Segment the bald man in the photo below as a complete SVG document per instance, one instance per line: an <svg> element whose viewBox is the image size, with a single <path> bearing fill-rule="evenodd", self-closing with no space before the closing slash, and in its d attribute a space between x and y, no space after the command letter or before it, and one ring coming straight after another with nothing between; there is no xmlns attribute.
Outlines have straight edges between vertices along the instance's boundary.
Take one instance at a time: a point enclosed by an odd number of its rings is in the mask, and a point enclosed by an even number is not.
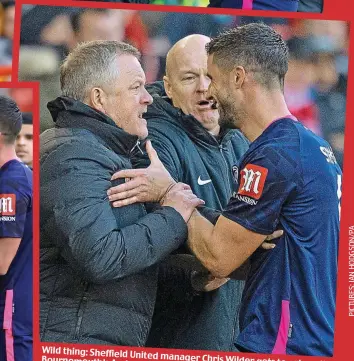
<svg viewBox="0 0 354 361"><path fill-rule="evenodd" d="M149 137L161 160L175 180L190 185L194 193L206 202L206 206L221 211L229 201L232 191L236 189L237 167L239 160L248 148L248 143L238 131L223 129L218 124L219 115L213 104L207 97L207 91L210 81L207 75L207 58L205 46L211 39L202 35L192 35L178 41L167 54L166 73L162 82L155 83L147 87L154 100L144 117L148 123ZM178 270L167 262L161 266L158 299L149 340L146 346L172 348L216 350L230 351L235 349L232 335L238 333L238 313L243 287L243 281L231 280L218 289L210 292L196 292L191 285L191 277L194 271ZM144 168L150 163L146 157L136 161L135 167ZM188 253L187 249L180 249L179 253Z"/></svg>

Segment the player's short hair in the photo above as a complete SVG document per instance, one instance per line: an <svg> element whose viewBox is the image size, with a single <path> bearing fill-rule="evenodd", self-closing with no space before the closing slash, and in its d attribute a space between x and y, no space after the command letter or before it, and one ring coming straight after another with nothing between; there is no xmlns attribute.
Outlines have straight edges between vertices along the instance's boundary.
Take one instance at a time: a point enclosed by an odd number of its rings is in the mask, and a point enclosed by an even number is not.
<svg viewBox="0 0 354 361"><path fill-rule="evenodd" d="M33 124L33 120L32 113L28 112L23 112L22 115L22 124L26 124L31 125Z"/></svg>
<svg viewBox="0 0 354 361"><path fill-rule="evenodd" d="M5 144L13 144L15 141L18 134L20 133L22 125L22 114L15 101L9 97L0 95L0 132L3 140Z"/></svg>
<svg viewBox="0 0 354 361"><path fill-rule="evenodd" d="M252 72L256 81L269 89L279 85L283 89L285 75L288 69L288 49L287 45L280 35L273 29L269 26L262 23L250 23L227 31L214 38L207 44L206 48L208 55L213 55L213 62L221 69L230 70L237 66L243 66L246 72Z"/></svg>
<svg viewBox="0 0 354 361"><path fill-rule="evenodd" d="M117 41L110 41L100 40L94 41L84 42L78 45L66 58L60 68L60 79L62 94L80 101L85 101L90 90L94 87L98 87L107 86L115 82L119 73L116 61L117 57L123 55L133 55L140 60L140 52L134 47L125 43Z"/></svg>

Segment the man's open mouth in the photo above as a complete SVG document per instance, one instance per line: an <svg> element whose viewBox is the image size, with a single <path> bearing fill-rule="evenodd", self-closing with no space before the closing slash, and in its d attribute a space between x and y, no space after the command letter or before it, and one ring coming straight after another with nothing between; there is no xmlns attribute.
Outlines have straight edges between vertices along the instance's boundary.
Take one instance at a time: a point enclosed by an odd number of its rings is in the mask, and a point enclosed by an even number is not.
<svg viewBox="0 0 354 361"><path fill-rule="evenodd" d="M198 108L203 109L210 109L212 104L210 101L206 100L201 100L197 102Z"/></svg>

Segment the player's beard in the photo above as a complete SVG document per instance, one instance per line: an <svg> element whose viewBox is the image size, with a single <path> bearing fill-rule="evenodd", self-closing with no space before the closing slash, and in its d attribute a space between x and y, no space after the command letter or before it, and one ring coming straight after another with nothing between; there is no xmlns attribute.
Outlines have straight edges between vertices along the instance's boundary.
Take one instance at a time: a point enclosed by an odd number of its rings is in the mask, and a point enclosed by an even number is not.
<svg viewBox="0 0 354 361"><path fill-rule="evenodd" d="M244 118L243 114L245 113L241 110L236 108L235 103L235 101L229 96L224 100L218 100L218 108L220 117L219 119L219 123L220 127L224 128L235 129L240 129L242 120Z"/></svg>

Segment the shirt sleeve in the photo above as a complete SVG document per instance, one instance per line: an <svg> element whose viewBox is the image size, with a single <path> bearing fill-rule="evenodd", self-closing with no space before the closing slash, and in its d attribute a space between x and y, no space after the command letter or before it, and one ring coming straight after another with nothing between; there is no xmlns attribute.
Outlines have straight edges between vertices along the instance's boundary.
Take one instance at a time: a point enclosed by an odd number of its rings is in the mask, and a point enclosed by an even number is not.
<svg viewBox="0 0 354 361"><path fill-rule="evenodd" d="M24 188L26 185L20 181L15 183L13 180L4 178L6 180L0 180L0 237L5 238L5 237L14 238L22 238L25 226L27 212L31 201L30 197L27 193Z"/></svg>
<svg viewBox="0 0 354 361"><path fill-rule="evenodd" d="M239 187L232 197L223 213L223 216L241 225L247 229L260 234L269 235L275 231L281 218L281 210L286 204L296 193L301 175L300 174L299 164L297 164L280 149L268 146L253 152L242 162L238 178L239 180Z"/></svg>

